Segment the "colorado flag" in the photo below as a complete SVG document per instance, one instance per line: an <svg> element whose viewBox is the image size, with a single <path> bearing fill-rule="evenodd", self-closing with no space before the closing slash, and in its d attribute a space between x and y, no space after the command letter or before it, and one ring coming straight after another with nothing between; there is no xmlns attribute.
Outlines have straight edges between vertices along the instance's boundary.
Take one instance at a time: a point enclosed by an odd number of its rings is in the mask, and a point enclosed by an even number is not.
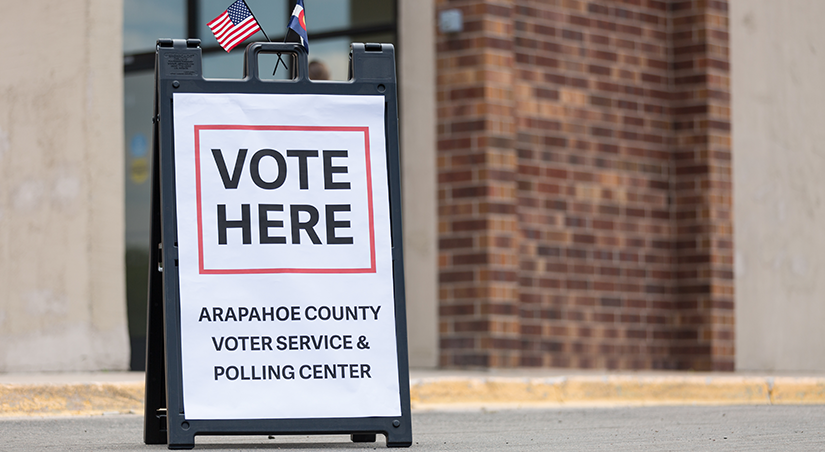
<svg viewBox="0 0 825 452"><path fill-rule="evenodd" d="M304 9L303 4L303 0L297 0L296 6L293 10L290 20L287 27L297 33L300 38L300 43L305 49L307 53L309 53L307 32Z"/></svg>

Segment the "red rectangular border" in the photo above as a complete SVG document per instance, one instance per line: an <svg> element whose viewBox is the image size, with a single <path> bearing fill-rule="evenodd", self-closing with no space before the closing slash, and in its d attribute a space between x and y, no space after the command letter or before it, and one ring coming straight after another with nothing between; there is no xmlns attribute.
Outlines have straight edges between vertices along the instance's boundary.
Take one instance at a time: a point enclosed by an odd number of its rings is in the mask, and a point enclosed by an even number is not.
<svg viewBox="0 0 825 452"><path fill-rule="evenodd" d="M369 127L325 126L286 126L264 125L194 125L196 197L198 246L199 274L260 274L283 273L334 274L376 273L376 266L372 180L370 156ZM370 251L370 268L313 268L309 269L295 268L241 269L204 269L202 222L200 158L200 132L204 130L212 130L297 131L359 132L364 134L367 183L367 193Z"/></svg>

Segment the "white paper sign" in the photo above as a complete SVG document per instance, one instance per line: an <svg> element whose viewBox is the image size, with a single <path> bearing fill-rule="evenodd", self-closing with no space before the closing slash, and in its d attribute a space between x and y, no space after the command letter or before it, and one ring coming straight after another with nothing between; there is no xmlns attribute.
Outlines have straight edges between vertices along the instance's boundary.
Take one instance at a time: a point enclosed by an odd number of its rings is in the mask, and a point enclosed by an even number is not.
<svg viewBox="0 0 825 452"><path fill-rule="evenodd" d="M183 392L186 419L257 419L394 416L401 415L396 344L383 97L371 96L177 93L173 96Z"/></svg>

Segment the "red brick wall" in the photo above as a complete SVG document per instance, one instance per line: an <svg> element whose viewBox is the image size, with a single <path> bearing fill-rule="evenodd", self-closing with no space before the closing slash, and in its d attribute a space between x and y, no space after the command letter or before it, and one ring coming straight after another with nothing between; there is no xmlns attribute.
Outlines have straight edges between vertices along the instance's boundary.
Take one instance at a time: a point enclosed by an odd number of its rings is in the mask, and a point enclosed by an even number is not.
<svg viewBox="0 0 825 452"><path fill-rule="evenodd" d="M445 366L546 366L590 368L660 368L733 369L732 235L726 3L705 1L575 0L541 1L439 0L439 9L460 8L464 15L464 32L438 36L438 90L441 364Z"/></svg>
<svg viewBox="0 0 825 452"><path fill-rule="evenodd" d="M674 216L676 227L674 242L676 253L676 311L671 355L676 358L680 368L692 368L706 370L734 370L733 230L729 58L727 1L671 1L672 83L672 118L674 130L674 144L671 148L674 160Z"/></svg>
<svg viewBox="0 0 825 452"><path fill-rule="evenodd" d="M519 274L520 262L519 247L520 233L517 184L518 166L515 138L518 127L514 94L514 63L511 6L481 1L460 2L466 18L465 32L458 36L439 40L438 76L439 140L439 200L441 331L442 365L506 367L520 365L521 335L520 325Z"/></svg>

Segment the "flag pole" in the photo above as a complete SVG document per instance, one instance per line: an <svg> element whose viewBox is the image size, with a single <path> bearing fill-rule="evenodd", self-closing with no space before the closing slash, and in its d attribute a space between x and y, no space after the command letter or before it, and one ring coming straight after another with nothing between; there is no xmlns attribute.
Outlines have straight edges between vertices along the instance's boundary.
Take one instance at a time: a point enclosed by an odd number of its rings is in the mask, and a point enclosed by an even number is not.
<svg viewBox="0 0 825 452"><path fill-rule="evenodd" d="M282 62L288 71L288 67L286 63L282 60L280 51L277 53L278 57L278 61L277 61L272 74L274 76L279 66ZM283 43L286 43L287 37L289 33L289 28L287 28L287 30L284 36L284 38Z"/></svg>
<svg viewBox="0 0 825 452"><path fill-rule="evenodd" d="M279 64L283 63L286 69L288 69L287 63L283 61L281 57L281 53L279 51L278 53L278 60L273 70L273 74L272 75L274 76L279 66ZM285 32L283 43L287 43L287 38L290 31L288 27L286 34Z"/></svg>
<svg viewBox="0 0 825 452"><path fill-rule="evenodd" d="M244 4L249 11L253 18L258 24L267 41L272 42L264 30L261 23L255 16L251 9L247 3L246 0L242 0Z"/></svg>

